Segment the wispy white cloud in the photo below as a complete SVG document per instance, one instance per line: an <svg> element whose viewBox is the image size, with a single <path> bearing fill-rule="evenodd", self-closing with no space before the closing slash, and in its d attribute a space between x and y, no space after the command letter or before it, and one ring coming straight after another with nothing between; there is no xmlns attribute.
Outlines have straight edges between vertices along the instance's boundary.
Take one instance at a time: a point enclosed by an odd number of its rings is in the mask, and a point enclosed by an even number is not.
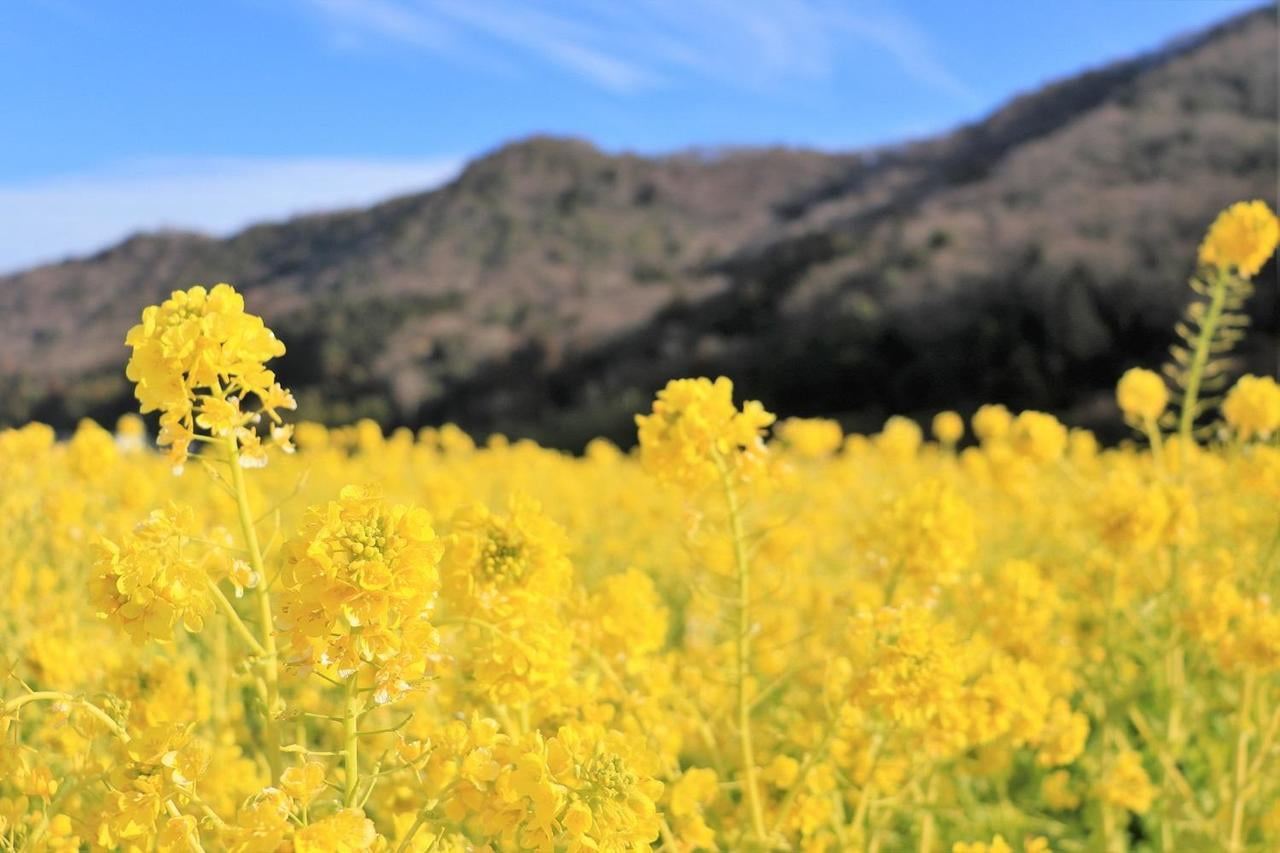
<svg viewBox="0 0 1280 853"><path fill-rule="evenodd" d="M534 4L523 0L304 0L324 13L337 34L348 36L359 31L479 62L495 41L578 75L604 89L624 93L667 85L689 74L752 87L831 79L844 52L871 47L882 51L908 76L938 92L965 101L976 101L975 93L945 65L924 31L901 13L875 2L852 4L826 0L633 0L617 3L576 0Z"/></svg>
<svg viewBox="0 0 1280 853"><path fill-rule="evenodd" d="M974 91L945 66L924 34L916 27L900 16L865 14L838 15L833 21L839 29L870 41L885 50L895 58L905 72L920 82L967 102L976 102L979 98Z"/></svg>
<svg viewBox="0 0 1280 853"><path fill-rule="evenodd" d="M600 38L598 29L589 21L581 17L550 13L525 4L502 2L481 4L464 0L432 0L425 14L433 14L474 31L486 34L538 55L554 64L581 75L608 89L619 91L629 91L645 87L657 81L657 75L631 60L623 58L620 52Z"/></svg>
<svg viewBox="0 0 1280 853"><path fill-rule="evenodd" d="M253 223L305 213L369 204L395 195L435 187L457 173L462 161L454 158L397 159L293 158L183 158L130 163L96 173L73 175L24 184L0 185L0 272L95 251L140 230L179 228L223 236Z"/></svg>
<svg viewBox="0 0 1280 853"><path fill-rule="evenodd" d="M308 0L311 4L335 18L358 22L360 26L374 34L392 38L436 50L446 50L452 46L454 39L450 28L441 26L411 7L407 7L393 0Z"/></svg>

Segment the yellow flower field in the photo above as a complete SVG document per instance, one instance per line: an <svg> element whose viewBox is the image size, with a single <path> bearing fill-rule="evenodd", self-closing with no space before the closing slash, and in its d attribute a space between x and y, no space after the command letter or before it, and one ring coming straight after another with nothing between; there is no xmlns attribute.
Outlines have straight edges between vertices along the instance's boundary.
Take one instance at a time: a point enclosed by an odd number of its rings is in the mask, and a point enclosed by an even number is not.
<svg viewBox="0 0 1280 853"><path fill-rule="evenodd" d="M0 850L327 851L601 850L1166 851L1280 850L1280 388L1272 377L1227 377L1226 352L1244 330L1240 306L1278 240L1275 214L1256 201L1229 208L1210 229L1167 378L1138 368L1118 378L1117 397L1134 439L1113 449L1043 413L985 406L967 420L941 412L929 428L895 417L875 436L844 435L834 421L775 418L761 403L735 401L729 379L673 380L638 419L635 453L597 440L579 457L493 436L479 444L452 426L386 435L371 421L337 429L289 421L293 398L268 364L286 348L228 285L178 291L126 333L141 412L159 414L158 451L136 415L108 430L87 421L64 442L36 423L0 435Z"/></svg>

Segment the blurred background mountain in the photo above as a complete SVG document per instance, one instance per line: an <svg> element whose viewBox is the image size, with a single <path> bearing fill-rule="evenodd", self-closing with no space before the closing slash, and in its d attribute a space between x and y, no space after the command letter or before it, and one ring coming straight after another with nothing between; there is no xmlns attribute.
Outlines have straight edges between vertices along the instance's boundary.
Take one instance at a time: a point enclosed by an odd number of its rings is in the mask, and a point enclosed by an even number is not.
<svg viewBox="0 0 1280 853"><path fill-rule="evenodd" d="M725 374L777 412L838 417L851 429L875 429L889 412L923 416L946 407L968 412L986 400L1046 410L1114 437L1121 434L1110 393L1123 368L1162 362L1201 235L1219 208L1238 199L1277 199L1277 24L1269 6L1153 53L1081 74L1017 98L982 120L936 138L845 154L779 148L698 150L657 157L605 153L584 140L535 136L478 158L444 187L371 207L253 227L224 240L183 232L143 233L99 254L0 277L0 424L38 419L65 428L84 415L107 421L135 407L125 380L123 336L143 307L192 282L232 281L289 346L277 372L300 399L299 417L340 423L368 416L390 427L454 421L480 435L494 430L575 449L595 434L630 442L633 416L671 376ZM1276 372L1280 317L1274 259L1261 276L1242 365L1255 372Z"/></svg>

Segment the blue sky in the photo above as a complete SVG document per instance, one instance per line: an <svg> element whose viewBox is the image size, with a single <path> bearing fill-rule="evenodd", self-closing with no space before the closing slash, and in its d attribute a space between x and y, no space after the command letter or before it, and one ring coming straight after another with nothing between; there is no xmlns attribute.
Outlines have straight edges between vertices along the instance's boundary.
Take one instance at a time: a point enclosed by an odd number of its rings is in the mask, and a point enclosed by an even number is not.
<svg viewBox="0 0 1280 853"><path fill-rule="evenodd" d="M0 271L99 248L141 228L186 227L221 235L263 219L365 203L442 182L467 159L515 137L541 132L583 136L608 149L659 152L699 145L779 143L841 150L929 134L981 116L1012 95L1058 77L1142 51L1259 4L1258 0L969 0L213 0L0 0Z"/></svg>

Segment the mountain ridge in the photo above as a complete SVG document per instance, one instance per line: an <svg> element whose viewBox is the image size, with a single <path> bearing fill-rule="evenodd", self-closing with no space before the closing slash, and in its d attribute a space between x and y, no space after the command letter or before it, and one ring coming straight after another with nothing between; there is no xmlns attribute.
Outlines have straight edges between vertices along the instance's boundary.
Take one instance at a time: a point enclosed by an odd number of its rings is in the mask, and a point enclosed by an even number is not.
<svg viewBox="0 0 1280 853"><path fill-rule="evenodd" d="M584 141L535 136L477 157L447 184L368 207L255 226L224 239L183 232L134 236L101 253L0 278L0 423L39 418L65 427L83 414L107 419L132 406L122 373L124 333L142 306L195 281L235 283L290 347L278 372L299 394L303 415L335 421L370 415L389 425L455 420L476 431L496 429L573 447L597 432L626 440L630 416L669 375L723 371L785 413L831 414L867 429L888 411L972 406L986 397L1057 411L1082 424L1106 424L1099 397L1123 365L1158 359L1179 306L1196 240L1216 208L1239 197L1275 197L1275 9L1266 8L1237 17L1168 49L1088 71L1015 98L983 119L934 138L846 154L783 148L730 148L663 155L609 154ZM1253 304L1258 329L1245 356L1253 366L1274 364L1275 296L1264 288ZM958 376L957 357L974 373Z"/></svg>

